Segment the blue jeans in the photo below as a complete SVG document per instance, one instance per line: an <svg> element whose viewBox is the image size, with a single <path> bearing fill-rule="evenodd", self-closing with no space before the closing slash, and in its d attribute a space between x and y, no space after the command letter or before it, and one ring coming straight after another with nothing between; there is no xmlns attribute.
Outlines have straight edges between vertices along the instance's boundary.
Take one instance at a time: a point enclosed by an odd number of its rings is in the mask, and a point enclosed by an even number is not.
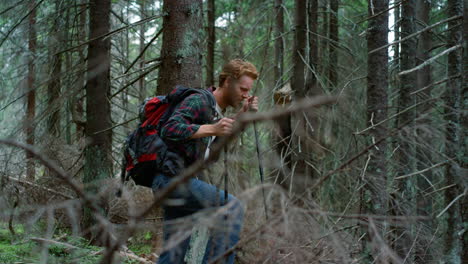
<svg viewBox="0 0 468 264"><path fill-rule="evenodd" d="M164 222L163 229L164 243L175 243L162 253L157 263L162 264L175 263L173 264L184 263L185 255L190 243L190 236L181 234L180 229L181 224L177 224L176 218L180 220L184 217L188 218L193 214L219 208L220 205L225 205L224 196L224 191L217 188L216 187L198 179L190 179L188 182L173 192L171 194L164 204ZM218 213L215 215L210 215L210 220L215 224L210 229L210 234L204 255L202 263L207 263L223 254L228 249L234 246L238 242L243 219L243 209L239 200L232 195L228 195L228 203L226 207L225 213ZM170 182L171 178L159 173L154 177L152 188L154 193L161 189L165 188ZM231 253L222 259L221 263L226 263L230 264L234 263L234 253ZM190 224L187 231L185 232L191 232ZM176 239L180 240L178 243Z"/></svg>

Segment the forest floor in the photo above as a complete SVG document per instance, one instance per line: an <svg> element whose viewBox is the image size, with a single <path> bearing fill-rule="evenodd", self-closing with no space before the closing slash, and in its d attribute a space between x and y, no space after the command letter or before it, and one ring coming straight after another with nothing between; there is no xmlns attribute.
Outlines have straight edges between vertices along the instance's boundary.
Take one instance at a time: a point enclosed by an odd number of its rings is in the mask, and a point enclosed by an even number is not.
<svg viewBox="0 0 468 264"><path fill-rule="evenodd" d="M91 245L85 239L71 235L70 230L64 229L56 230L51 238L46 239L38 236L44 232L45 225L38 223L27 231L24 225L19 224L14 226L14 234L11 232L6 223L0 223L0 264L27 263L43 263L45 258L47 263L54 264L70 263L91 264L98 263L102 256L103 248ZM127 264L146 263L153 263L157 256L152 253L157 250L154 246L157 239L153 232L149 232L138 233L129 240L126 250L120 254L121 263Z"/></svg>

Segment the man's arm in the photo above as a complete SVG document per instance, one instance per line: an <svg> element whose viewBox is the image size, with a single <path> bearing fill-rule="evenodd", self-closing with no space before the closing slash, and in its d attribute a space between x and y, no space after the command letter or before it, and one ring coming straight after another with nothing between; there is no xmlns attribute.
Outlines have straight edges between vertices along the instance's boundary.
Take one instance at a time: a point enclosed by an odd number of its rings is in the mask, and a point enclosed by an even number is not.
<svg viewBox="0 0 468 264"><path fill-rule="evenodd" d="M163 138L174 141L182 141L190 139L200 128L205 123L210 119L212 115L210 105L206 97L197 93L189 96L183 100L165 124L161 127L160 136Z"/></svg>
<svg viewBox="0 0 468 264"><path fill-rule="evenodd" d="M202 125L199 128L190 138L192 139L205 137L212 136L222 136L230 134L232 131L234 120L229 118L223 118L218 121L218 122L214 124L210 124Z"/></svg>

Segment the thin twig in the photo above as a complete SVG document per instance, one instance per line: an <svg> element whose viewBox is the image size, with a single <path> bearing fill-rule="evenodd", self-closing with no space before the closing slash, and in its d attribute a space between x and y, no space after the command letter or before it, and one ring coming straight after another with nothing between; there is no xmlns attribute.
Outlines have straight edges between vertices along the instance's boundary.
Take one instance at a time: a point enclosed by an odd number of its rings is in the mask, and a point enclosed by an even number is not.
<svg viewBox="0 0 468 264"><path fill-rule="evenodd" d="M409 177L423 173L430 170L441 166L449 162L451 160L446 160L448 161L441 162L436 164L432 166L419 171L404 175L396 177L394 178L397 180Z"/></svg>
<svg viewBox="0 0 468 264"><path fill-rule="evenodd" d="M440 57L453 51L458 49L462 47L462 45L460 44L450 48L431 58L422 63L415 67L411 69L406 70L399 73L398 72L398 76L402 76L423 68L427 65L428 65Z"/></svg>
<svg viewBox="0 0 468 264"><path fill-rule="evenodd" d="M115 128L128 123L137 119L139 118L137 117L130 119L121 123L115 125L106 129L98 131L94 133L95 135L100 133L105 132L109 130L111 130Z"/></svg>
<svg viewBox="0 0 468 264"><path fill-rule="evenodd" d="M162 32L163 30L163 28L162 27L159 31L149 42L140 53L134 60L126 70L124 73L124 74L128 73L128 72L136 63L143 55L151 44L155 41Z"/></svg>
<svg viewBox="0 0 468 264"><path fill-rule="evenodd" d="M433 194L433 193L441 191L452 187L456 186L456 184L450 184L452 185L445 186L443 187L428 193L423 196L427 196Z"/></svg>
<svg viewBox="0 0 468 264"><path fill-rule="evenodd" d="M8 176L5 176L9 179L8 180L16 181L15 182L28 185L37 188L39 188L46 191L63 197L67 199L75 199L75 198L67 194L61 193L49 188L44 187L40 185L24 180L22 180Z"/></svg>
<svg viewBox="0 0 468 264"><path fill-rule="evenodd" d="M375 53L376 52L380 50L396 44L400 43L418 35L441 24L454 20L456 20L462 18L462 16L454 16L447 19L441 21L425 28L419 31L409 35L399 40L392 42L381 47L375 49L369 52L369 54Z"/></svg>
<svg viewBox="0 0 468 264"><path fill-rule="evenodd" d="M467 189L465 189L465 191L461 194L458 196L448 204L448 206L437 215L436 218L438 218L442 216L454 203L465 195L466 195L467 191Z"/></svg>
<svg viewBox="0 0 468 264"><path fill-rule="evenodd" d="M380 12L373 15L362 20L357 22L356 24L359 24L366 21L370 19L372 19L385 13L399 6L404 2L408 0L403 0L399 2L394 4L394 5L390 7L385 10L381 11Z"/></svg>
<svg viewBox="0 0 468 264"><path fill-rule="evenodd" d="M41 0L32 8L29 11L26 15L21 18L19 22L14 25L7 33L0 43L0 47L2 46L4 42L8 39L9 35L23 22L36 8L45 0Z"/></svg>
<svg viewBox="0 0 468 264"><path fill-rule="evenodd" d="M439 81L435 82L420 89L412 92L411 91L410 95L413 95L423 91L432 87L443 83L448 81L452 79L459 78L462 76L460 74L458 75L451 76Z"/></svg>
<svg viewBox="0 0 468 264"><path fill-rule="evenodd" d="M384 123L406 112L415 108L420 105L428 102L437 100L439 98L431 98L426 100L425 100L411 106L399 112L394 114L391 116L381 121L376 124L370 126L361 131L353 133L356 135L359 135Z"/></svg>
<svg viewBox="0 0 468 264"><path fill-rule="evenodd" d="M147 68L151 68L150 69L143 73L127 84L123 86L123 87L113 94L111 95L109 99L111 99L122 92L124 90L128 87L132 85L138 81L139 79L143 78L151 72L160 66L160 64L157 64Z"/></svg>
<svg viewBox="0 0 468 264"><path fill-rule="evenodd" d="M58 52L54 55L57 55L74 50L82 46L89 44L89 43L99 39L109 37L122 31L128 28L130 28L150 21L157 18L161 17L161 15L154 15L136 22L128 25L109 32L105 34L96 37L83 42L77 45L67 49Z"/></svg>

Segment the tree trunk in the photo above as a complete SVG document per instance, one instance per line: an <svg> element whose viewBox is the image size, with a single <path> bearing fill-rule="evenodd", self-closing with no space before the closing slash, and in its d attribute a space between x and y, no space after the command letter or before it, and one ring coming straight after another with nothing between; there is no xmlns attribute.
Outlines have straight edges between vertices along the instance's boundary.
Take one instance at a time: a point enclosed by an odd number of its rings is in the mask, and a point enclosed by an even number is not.
<svg viewBox="0 0 468 264"><path fill-rule="evenodd" d="M388 65L388 49L382 49L379 51L368 55L367 66L367 127L381 122L387 118ZM365 186L371 196L364 199L372 201L366 205L365 213L370 214L383 215L387 215L389 196L388 198L386 157L387 147L384 140L369 152L370 157L365 180ZM367 40L367 49L370 51L388 44L388 11L388 0L368 0L368 17L374 17L368 21ZM385 137L388 132L387 125L384 123L370 130L369 134L370 138L369 143L374 142L381 138ZM385 258L385 254L381 252L372 252L374 259ZM378 235L385 239L386 230L380 228ZM379 259L377 263L386 263L387 259ZM369 244L372 239L369 234L366 240ZM374 233L370 229L368 234ZM381 15L374 16L377 12Z"/></svg>
<svg viewBox="0 0 468 264"><path fill-rule="evenodd" d="M307 11L306 1L300 0L295 0L296 5L295 8L295 29L294 42L293 67L292 88L295 93L296 97L301 98L306 97L306 85L305 72L306 66L305 61L307 57Z"/></svg>
<svg viewBox="0 0 468 264"><path fill-rule="evenodd" d="M401 16L401 7L400 5L394 8L394 34L395 38L394 41L396 41L400 40L400 36L401 32L400 30L401 20L400 22ZM399 72L400 70L400 44L397 44L392 47L394 47L394 51L393 62L395 66L395 72Z"/></svg>
<svg viewBox="0 0 468 264"><path fill-rule="evenodd" d="M195 88L202 86L201 69L201 51L200 46L199 31L202 25L202 0L163 0L163 13L165 14L163 20L163 37L161 53L162 62L159 73L157 94L165 94L171 91L177 85L182 85Z"/></svg>
<svg viewBox="0 0 468 264"><path fill-rule="evenodd" d="M72 145L72 134L71 130L72 126L72 118L70 109L72 101L68 96L66 104L67 106L65 111L66 133L65 138L68 145ZM72 56L71 52L67 52L64 54L65 58L65 72L71 72L72 66ZM70 32L66 29L63 36L63 42L65 47L67 48L71 47L72 43L70 36ZM70 8L66 10L65 17L65 28L68 29L70 22L70 13L71 9ZM68 76L64 78L65 80L67 89L73 87L70 76Z"/></svg>
<svg viewBox="0 0 468 264"><path fill-rule="evenodd" d="M318 0L308 0L308 15L309 35L308 33L309 39L309 65L313 71L308 76L308 85L309 95L317 95L321 93L321 89L318 87L316 75L319 75L318 68L318 59L319 61L318 52L319 45L318 36L319 32L318 25Z"/></svg>
<svg viewBox="0 0 468 264"><path fill-rule="evenodd" d="M206 78L205 86L208 87L215 84L214 75L214 63L215 45L216 41L215 30L215 22L216 18L215 11L215 0L208 0L208 8L207 13L208 25L207 29L208 37L207 47Z"/></svg>
<svg viewBox="0 0 468 264"><path fill-rule="evenodd" d="M320 35L323 36L319 39L319 43L318 58L326 58L328 54L329 46L329 40L323 37L328 37L329 33L329 15L330 17L329 10L329 1L318 1L319 8L319 12L322 13L319 25L320 25ZM319 70L320 76L327 76L328 74L327 72L328 68L327 64L327 60L324 60L319 66Z"/></svg>
<svg viewBox="0 0 468 264"><path fill-rule="evenodd" d="M397 153L398 161L398 169L401 176L415 171L415 153L413 137L411 130L408 125L401 132L399 136L399 148ZM398 212L403 215L412 215L415 211L415 182L413 177L410 177L399 180L399 189ZM414 91L416 84L416 71L408 74L401 76L400 83L398 110L400 112L416 103L415 96L410 94ZM402 2L401 39L415 32L415 1ZM415 38L411 38L401 43L401 70L403 71L416 67L415 59L417 43ZM410 251L413 241L412 235L414 226L409 221L407 226L398 229L400 238L396 243L397 251L400 257L405 258ZM414 109L398 115L398 126L414 121L416 117ZM410 255L407 260L412 263L413 259Z"/></svg>
<svg viewBox="0 0 468 264"><path fill-rule="evenodd" d="M329 20L330 18L329 27L329 64L328 77L331 89L334 89L337 85L338 79L338 75L337 70L339 65L338 64L337 50L339 40L338 31L338 18L339 0L330 0L330 7Z"/></svg>
<svg viewBox="0 0 468 264"><path fill-rule="evenodd" d="M78 47L78 60L82 63L79 67L83 69L78 72L77 80L73 88L74 90L74 95L71 99L70 105L70 109L72 120L75 125L75 134L76 136L74 140L75 142L79 142L83 138L84 134L85 127L84 114L84 100L83 89L85 86L85 69L86 62L85 55L85 51L84 47ZM80 11L79 17L79 21L80 26L78 32L79 39L86 39L86 15L87 17L86 7L83 7ZM87 0L83 0L82 4L87 3Z"/></svg>
<svg viewBox="0 0 468 264"><path fill-rule="evenodd" d="M35 143L34 120L35 122L35 100L36 94L34 84L35 86L35 57L37 41L36 32L36 17L35 0L29 0L29 8L33 9L30 14L28 19L29 23L28 47L29 51L28 58L28 64L27 87L28 90L27 95L27 100L26 123L25 127L26 131L26 143L30 145L34 145ZM26 154L27 164L27 169L26 176L29 181L34 181L35 177L35 172L33 156L31 153L27 152Z"/></svg>
<svg viewBox="0 0 468 264"><path fill-rule="evenodd" d="M458 196L467 191L463 183L466 177L461 175L461 158L462 154L461 143L460 117L461 91L462 85L461 78L451 78L447 83L446 92L444 96L445 105L446 135L446 140L445 153L448 159L453 159L446 165L446 184L457 184L452 188L448 188L445 192L445 202L448 204L456 200ZM462 238L461 234L465 231L462 222L461 213L463 206L460 198L448 208L447 213L448 217L447 222L447 234L445 246L446 259L448 263L461 263L462 247ZM447 73L448 77L462 74L462 53L460 49L449 53L448 58L448 66ZM449 32L447 40L447 48L462 44L462 28L459 22L451 20L448 24ZM461 0L448 0L448 17L463 15L463 4Z"/></svg>
<svg viewBox="0 0 468 264"><path fill-rule="evenodd" d="M47 130L50 136L58 137L60 134L60 109L58 100L62 100L60 98L61 73L62 61L61 54L57 54L62 43L62 41L59 22L61 18L58 18L53 22L52 33L50 36L49 45L49 53L51 71L50 76L51 80L48 86L47 92L48 98L49 116L47 124ZM55 10L57 14L60 12L60 2L56 0L55 5L56 5Z"/></svg>
<svg viewBox="0 0 468 264"><path fill-rule="evenodd" d="M293 75L291 81L291 87L294 94L295 100L305 97L307 93L306 80L307 40L307 1L297 0L295 2L295 27L294 38L293 61ZM294 178L295 182L290 182L288 187L291 192L300 193L304 190L307 177L308 164L306 163L309 153L298 146L303 146L307 139L306 133L307 129L307 122L305 122L303 112L295 114L295 118L292 118L292 122L299 122L297 133L294 136L294 149L294 161L291 167L295 167Z"/></svg>
<svg viewBox="0 0 468 264"><path fill-rule="evenodd" d="M139 96L139 102L143 102L146 97L145 77L143 76L138 80ZM139 52L142 53L145 47L145 37L146 27L144 22L140 26L140 35ZM140 0L140 19L142 20L146 18L146 0ZM143 69L145 66L145 55L144 52L141 56L140 61L140 69Z"/></svg>
<svg viewBox="0 0 468 264"><path fill-rule="evenodd" d="M430 110L430 104L424 104L416 109L418 117L416 129L417 136L416 153L417 171L425 169L433 164L431 155L434 151L431 141L432 134L425 132L430 130L432 121L430 117L423 118ZM416 178L418 191L416 204L418 215L430 216L432 212L432 196L424 196L431 187L428 181L432 182L432 172L430 170ZM417 101L420 102L431 98L431 89L426 88L431 84L431 67L429 64L417 72L417 83L416 90L425 89L417 94ZM430 31L426 31L419 35L417 52L416 57L416 62L418 65L429 59L432 44ZM417 27L418 31L429 25L429 17L431 9L431 0L418 0L416 9ZM430 239L421 238L416 246L415 253L415 263L427 263L431 262L430 255L426 253L432 251L427 249L431 244ZM432 223L428 221L424 224L432 228Z"/></svg>
<svg viewBox="0 0 468 264"><path fill-rule="evenodd" d="M463 14L463 58L462 77L463 75L463 83L461 99L461 109L465 109L461 115L461 131L464 131L461 134L462 149L461 150L462 154L461 161L462 161L461 166L465 171L468 169L468 137L467 133L468 129L468 111L466 111L468 108L468 5L465 0ZM462 263L468 263L468 233L466 230L463 237L463 246L462 250L463 254L462 259ZM468 195L465 195L462 199L460 203L466 205L462 207L462 220L464 224L468 223L468 206L465 206L468 204Z"/></svg>
<svg viewBox="0 0 468 264"><path fill-rule="evenodd" d="M277 90L275 93L275 104L282 105L285 103L287 95L278 93L278 89L282 88L284 84L283 80L284 60L284 8L282 0L275 0L275 12L276 16L275 23L275 60L274 73L275 87ZM287 190L288 186L286 183L287 174L284 169L291 167L291 154L290 150L291 134L291 116L287 115L277 120L278 129L278 133L275 138L276 144L276 151L281 160L281 166L279 174L279 178L277 182Z"/></svg>
<svg viewBox="0 0 468 264"><path fill-rule="evenodd" d="M97 194L102 181L110 177L112 166L111 152L112 130L108 130L104 132L98 132L112 127L109 94L110 96L110 38L99 38L90 42L88 48L87 82L86 85L86 123L85 132L88 143L85 149L84 183L88 194ZM89 5L90 11L89 39L94 39L109 32L110 28L110 20L111 0L91 0ZM90 228L93 224L94 220L88 207L84 209L84 228ZM97 235L93 231L92 236L93 240L97 239Z"/></svg>

